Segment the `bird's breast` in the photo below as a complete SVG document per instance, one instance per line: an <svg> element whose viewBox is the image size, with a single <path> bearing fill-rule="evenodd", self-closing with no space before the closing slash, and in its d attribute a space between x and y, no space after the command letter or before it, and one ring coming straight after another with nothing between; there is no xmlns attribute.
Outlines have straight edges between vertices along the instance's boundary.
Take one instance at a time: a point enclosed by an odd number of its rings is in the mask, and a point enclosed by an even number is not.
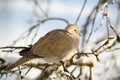
<svg viewBox="0 0 120 80"><path fill-rule="evenodd" d="M73 55L77 53L77 50L78 49L74 48L68 51L66 56L63 57L62 61L70 60L71 59Z"/></svg>

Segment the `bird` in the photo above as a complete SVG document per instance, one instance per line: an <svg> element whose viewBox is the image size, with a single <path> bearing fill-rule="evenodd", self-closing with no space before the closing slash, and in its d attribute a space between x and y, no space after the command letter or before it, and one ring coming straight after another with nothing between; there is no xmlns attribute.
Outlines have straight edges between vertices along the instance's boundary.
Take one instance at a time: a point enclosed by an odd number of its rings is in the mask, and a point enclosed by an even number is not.
<svg viewBox="0 0 120 80"><path fill-rule="evenodd" d="M74 24L70 24L68 25L63 29L55 29L49 32L38 40L35 44L32 44L34 45L30 47L23 50L19 52L22 57L19 59L14 63L9 66L4 70L9 71L20 65L22 65L22 64L34 59L39 58L43 59L47 62L49 63L50 62L64 61L68 60L76 53L77 53L80 40L80 28Z"/></svg>

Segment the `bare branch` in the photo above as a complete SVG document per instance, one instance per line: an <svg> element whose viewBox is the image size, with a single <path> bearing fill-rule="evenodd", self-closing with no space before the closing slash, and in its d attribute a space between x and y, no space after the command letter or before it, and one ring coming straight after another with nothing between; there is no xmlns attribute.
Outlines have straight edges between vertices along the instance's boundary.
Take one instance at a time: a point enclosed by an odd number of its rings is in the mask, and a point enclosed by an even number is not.
<svg viewBox="0 0 120 80"><path fill-rule="evenodd" d="M15 39L11 45L14 45L21 40L22 40L30 36L31 32L41 24L39 23L31 27L20 35L16 40ZM25 34L26 34L26 35L25 36Z"/></svg>
<svg viewBox="0 0 120 80"><path fill-rule="evenodd" d="M103 25L104 21L104 16L103 14L99 25L94 31L95 33L98 29L99 31L99 28Z"/></svg>
<svg viewBox="0 0 120 80"><path fill-rule="evenodd" d="M92 34L94 27L95 20L98 12L99 5L97 6L96 7L96 11L93 19L91 31L90 32L88 38L86 42L88 43L89 40Z"/></svg>
<svg viewBox="0 0 120 80"><path fill-rule="evenodd" d="M66 19L61 18L57 18L51 17L52 18L47 18L42 20L38 20L38 24L35 25L31 27L20 35L16 40L15 39L11 45L14 45L21 40L22 40L30 36L31 32L35 29L36 29L36 32L35 32L33 37L32 38L31 44L32 43L37 34L37 33L39 29L37 28L39 28L41 24L45 23L46 21L57 20L65 22L66 24L70 24L69 23Z"/></svg>
<svg viewBox="0 0 120 80"><path fill-rule="evenodd" d="M91 11L91 12L87 18L84 25L83 26L83 32L82 30L83 34L83 37L81 41L82 41L82 46L84 46L84 44L86 40L85 40L87 32L88 25L89 25L92 20L91 18L93 14L96 9L97 6L98 8L99 4L97 4Z"/></svg>
<svg viewBox="0 0 120 80"><path fill-rule="evenodd" d="M108 37L110 38L106 40L99 48L95 50L95 54L99 54L107 49L111 48L116 42L117 41L117 37L116 36L114 37Z"/></svg>
<svg viewBox="0 0 120 80"><path fill-rule="evenodd" d="M69 23L66 19L54 17L50 17L52 18L48 18L43 20L38 20L38 22L44 23L44 22L52 20L59 20L65 22L66 24L70 24Z"/></svg>
<svg viewBox="0 0 120 80"><path fill-rule="evenodd" d="M38 7L45 16L46 17L48 17L47 12L44 11L41 7L37 0L33 0L35 5Z"/></svg>
<svg viewBox="0 0 120 80"><path fill-rule="evenodd" d="M19 46L15 47L11 46L6 46L8 47L0 47L0 49L23 49L28 47Z"/></svg>
<svg viewBox="0 0 120 80"><path fill-rule="evenodd" d="M87 0L85 0L81 10L80 11L80 12L75 22L76 25L77 23L78 22L83 11L85 7Z"/></svg>

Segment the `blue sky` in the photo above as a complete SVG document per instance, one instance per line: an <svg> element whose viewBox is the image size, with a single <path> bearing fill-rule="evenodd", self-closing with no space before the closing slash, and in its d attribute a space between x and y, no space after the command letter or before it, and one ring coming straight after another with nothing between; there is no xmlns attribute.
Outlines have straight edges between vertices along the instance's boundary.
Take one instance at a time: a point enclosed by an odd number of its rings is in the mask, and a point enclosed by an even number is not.
<svg viewBox="0 0 120 80"><path fill-rule="evenodd" d="M37 18L38 20L38 15L37 17L34 13L34 9L35 9L32 1L30 0L29 1L25 0L11 0L7 2L7 0L3 0L5 1L0 1L0 2L2 5L0 7L0 37L1 42L0 44L1 46L6 45L10 43L19 35L26 30L26 29L35 24L36 20ZM60 17L66 19L71 23L74 23L76 19L83 4L83 1L85 0L51 0L50 8L48 13L49 17ZM42 25L45 27L41 27L40 30L42 35L51 30L55 28L63 28L65 27L65 23L60 21L50 21ZM98 0L88 0L86 5L87 5L84 10L78 23L79 26L81 26L83 25L85 21L87 16L93 7L96 5L97 1ZM115 5L111 5L112 7L110 9L111 15L115 17L112 17L113 23L115 23L115 19L116 17L114 13L111 12L115 12L116 14L116 10L113 6L117 7ZM46 5L44 1L41 1L41 7L44 11L46 6ZM43 15L40 11L39 9L36 13L36 14L40 15L39 14ZM97 19L96 24L98 24L100 18L98 16L98 21ZM45 18L44 15L42 18ZM39 17L40 18L41 20L41 17ZM3 42L6 41L5 43Z"/></svg>

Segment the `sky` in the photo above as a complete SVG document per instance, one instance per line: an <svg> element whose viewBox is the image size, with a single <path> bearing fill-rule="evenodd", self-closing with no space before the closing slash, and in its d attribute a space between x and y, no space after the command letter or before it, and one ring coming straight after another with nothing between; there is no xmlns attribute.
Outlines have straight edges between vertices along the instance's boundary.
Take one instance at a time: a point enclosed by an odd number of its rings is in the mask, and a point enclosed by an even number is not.
<svg viewBox="0 0 120 80"><path fill-rule="evenodd" d="M43 13L37 8L37 10L35 13L35 9L36 9L32 0L0 0L0 47L5 46L9 46L15 39L19 37L19 35L25 31L30 27L36 24L38 18L39 19L44 19L45 17ZM51 0L51 4L49 6L48 16L51 17L56 17L63 18L67 20L72 24L74 24L79 13L83 4L84 0ZM61 28L63 29L66 25L64 22L60 21L48 21L40 26L36 40L38 40L38 39L49 31L54 29ZM99 1L97 0L88 0L86 5L87 5L84 10L77 25L81 28L85 21L87 16L88 16L91 10L96 4ZM116 15L117 11L116 7L118 6L113 4L109 6L109 11L111 16L112 24L115 24L117 16ZM43 10L45 10L46 6L47 6L45 0L39 0L41 1L40 4L42 5L40 5ZM99 13L95 24L95 25L99 25L98 24L100 20L100 15ZM102 30L104 35L105 32L102 29L96 36L102 36L99 34ZM26 43L19 43L19 45L23 45ZM31 42L27 42L27 45L31 44L29 43Z"/></svg>
<svg viewBox="0 0 120 80"><path fill-rule="evenodd" d="M5 0L4 1L0 1L0 4L3 4L0 7L0 37L1 35L0 40L1 40L0 45L3 46L9 44L9 42L11 42L19 35L31 26L35 24L36 23L36 19L40 18L34 14L36 13L38 15L42 14L44 19L44 15L42 13L41 14L39 9L37 12L34 12L34 7L35 7L32 1L30 0L29 1L23 0ZM75 23L75 21L78 15L84 0L75 0L77 1L71 0L54 0L56 1L51 0L50 8L48 13L49 17L59 17L63 18L67 20L72 24L73 23ZM78 23L79 26L81 27L84 23L88 14L89 14L92 8L96 5L97 1L98 0L88 0L87 3L87 5L84 10ZM58 21L50 21L45 24L42 24L46 27L44 29L42 26L40 31L43 31L40 33L46 34L43 32L47 32L55 28L64 28L65 26L64 22ZM45 10L43 7L47 6L46 5L44 0L43 1L41 0L42 3L41 8L43 8ZM110 10L110 11L116 12L116 10L112 8L114 8L113 6L117 7L114 5L112 5L112 7ZM116 19L116 17L114 13L110 13L112 14L110 15L115 16L111 18L113 19ZM115 20L113 20L113 23L115 23ZM6 41L6 43L3 42ZM49 23L49 27L48 25ZM14 33L14 37L13 35Z"/></svg>

